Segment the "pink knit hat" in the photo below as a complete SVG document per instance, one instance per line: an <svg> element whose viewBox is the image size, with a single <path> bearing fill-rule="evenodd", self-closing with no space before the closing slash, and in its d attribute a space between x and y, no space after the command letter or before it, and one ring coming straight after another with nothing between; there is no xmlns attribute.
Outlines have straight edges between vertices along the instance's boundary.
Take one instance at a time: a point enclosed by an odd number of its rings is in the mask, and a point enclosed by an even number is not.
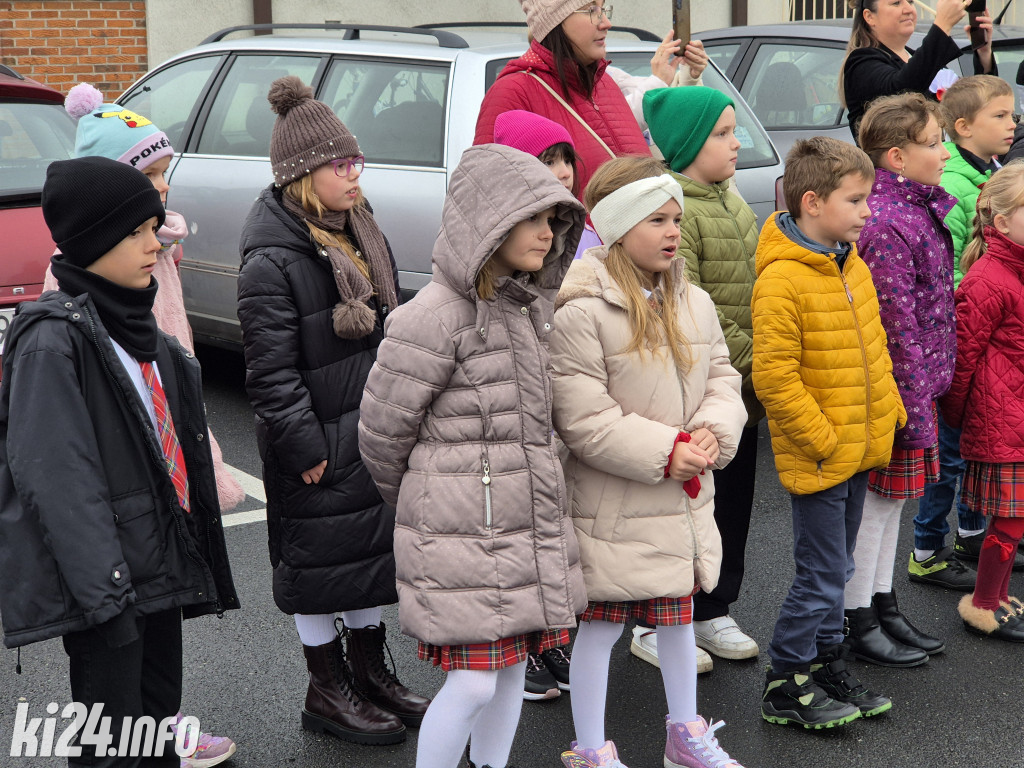
<svg viewBox="0 0 1024 768"><path fill-rule="evenodd" d="M536 41L543 41L551 31L569 17L570 13L580 8L585 4L585 0L519 0L526 15L529 30Z"/></svg>
<svg viewBox="0 0 1024 768"><path fill-rule="evenodd" d="M511 110L498 115L494 122L493 135L494 142L517 149L538 158L550 146L560 143L567 143L575 148L571 136L565 127L543 116L524 110Z"/></svg>

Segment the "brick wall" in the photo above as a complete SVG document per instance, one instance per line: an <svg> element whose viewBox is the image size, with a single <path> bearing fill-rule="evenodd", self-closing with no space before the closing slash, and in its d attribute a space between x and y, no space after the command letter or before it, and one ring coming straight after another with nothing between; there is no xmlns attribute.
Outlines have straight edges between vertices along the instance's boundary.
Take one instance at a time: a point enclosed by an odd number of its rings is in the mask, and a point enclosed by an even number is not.
<svg viewBox="0 0 1024 768"><path fill-rule="evenodd" d="M146 9L143 0L0 0L0 63L10 66L20 73L64 92L77 82L90 82L112 100L147 71Z"/></svg>

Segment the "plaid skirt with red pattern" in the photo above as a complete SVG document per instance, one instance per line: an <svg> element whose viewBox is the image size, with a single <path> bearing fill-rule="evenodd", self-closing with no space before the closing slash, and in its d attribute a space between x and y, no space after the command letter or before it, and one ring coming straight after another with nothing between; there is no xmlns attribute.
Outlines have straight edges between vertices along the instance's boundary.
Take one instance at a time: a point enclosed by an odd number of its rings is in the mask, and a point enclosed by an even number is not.
<svg viewBox="0 0 1024 768"><path fill-rule="evenodd" d="M526 660L528 653L540 653L546 650L567 645L571 642L568 629L559 629L533 632L488 643L438 646L420 642L418 646L418 659L428 660L445 671L458 670L495 670L513 666Z"/></svg>
<svg viewBox="0 0 1024 768"><path fill-rule="evenodd" d="M1024 517L1024 463L992 463L967 461L962 483L962 492L964 501L970 509L975 510L987 516L1014 518Z"/></svg>
<svg viewBox="0 0 1024 768"><path fill-rule="evenodd" d="M869 490L884 498L893 499L914 499L923 496L925 484L937 482L939 477L938 445L936 443L926 448L906 449L894 447L889 465L880 469L872 470L869 475Z"/></svg>
<svg viewBox="0 0 1024 768"><path fill-rule="evenodd" d="M625 624L632 619L643 620L654 626L672 626L692 623L692 595L684 597L663 597L637 601L601 602L590 601L584 612L579 618L579 622L600 621Z"/></svg>

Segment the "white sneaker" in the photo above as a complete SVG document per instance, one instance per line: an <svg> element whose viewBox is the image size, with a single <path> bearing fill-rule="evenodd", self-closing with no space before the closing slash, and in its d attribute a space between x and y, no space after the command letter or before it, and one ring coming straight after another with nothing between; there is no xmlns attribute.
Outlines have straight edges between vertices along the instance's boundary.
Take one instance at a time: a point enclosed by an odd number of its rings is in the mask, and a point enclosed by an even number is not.
<svg viewBox="0 0 1024 768"><path fill-rule="evenodd" d="M636 625L633 629L633 636L630 646L630 650L633 655L655 666L661 668L657 653L657 642L656 631L651 628ZM702 674L713 670L713 661L710 655L698 646L696 650L697 673Z"/></svg>
<svg viewBox="0 0 1024 768"><path fill-rule="evenodd" d="M759 648L756 642L740 630L735 621L729 615L706 621L694 621L693 626L697 646L719 657L729 659L743 659L755 657L759 654Z"/></svg>

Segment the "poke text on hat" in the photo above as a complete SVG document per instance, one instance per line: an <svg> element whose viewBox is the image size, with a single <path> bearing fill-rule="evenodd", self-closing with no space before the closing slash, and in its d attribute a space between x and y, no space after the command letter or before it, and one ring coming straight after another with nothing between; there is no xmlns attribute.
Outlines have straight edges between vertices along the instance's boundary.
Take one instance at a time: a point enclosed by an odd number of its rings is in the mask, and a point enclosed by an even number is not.
<svg viewBox="0 0 1024 768"><path fill-rule="evenodd" d="M171 147L168 137L164 136L143 149L131 157L128 162L133 168L139 162L162 149Z"/></svg>

